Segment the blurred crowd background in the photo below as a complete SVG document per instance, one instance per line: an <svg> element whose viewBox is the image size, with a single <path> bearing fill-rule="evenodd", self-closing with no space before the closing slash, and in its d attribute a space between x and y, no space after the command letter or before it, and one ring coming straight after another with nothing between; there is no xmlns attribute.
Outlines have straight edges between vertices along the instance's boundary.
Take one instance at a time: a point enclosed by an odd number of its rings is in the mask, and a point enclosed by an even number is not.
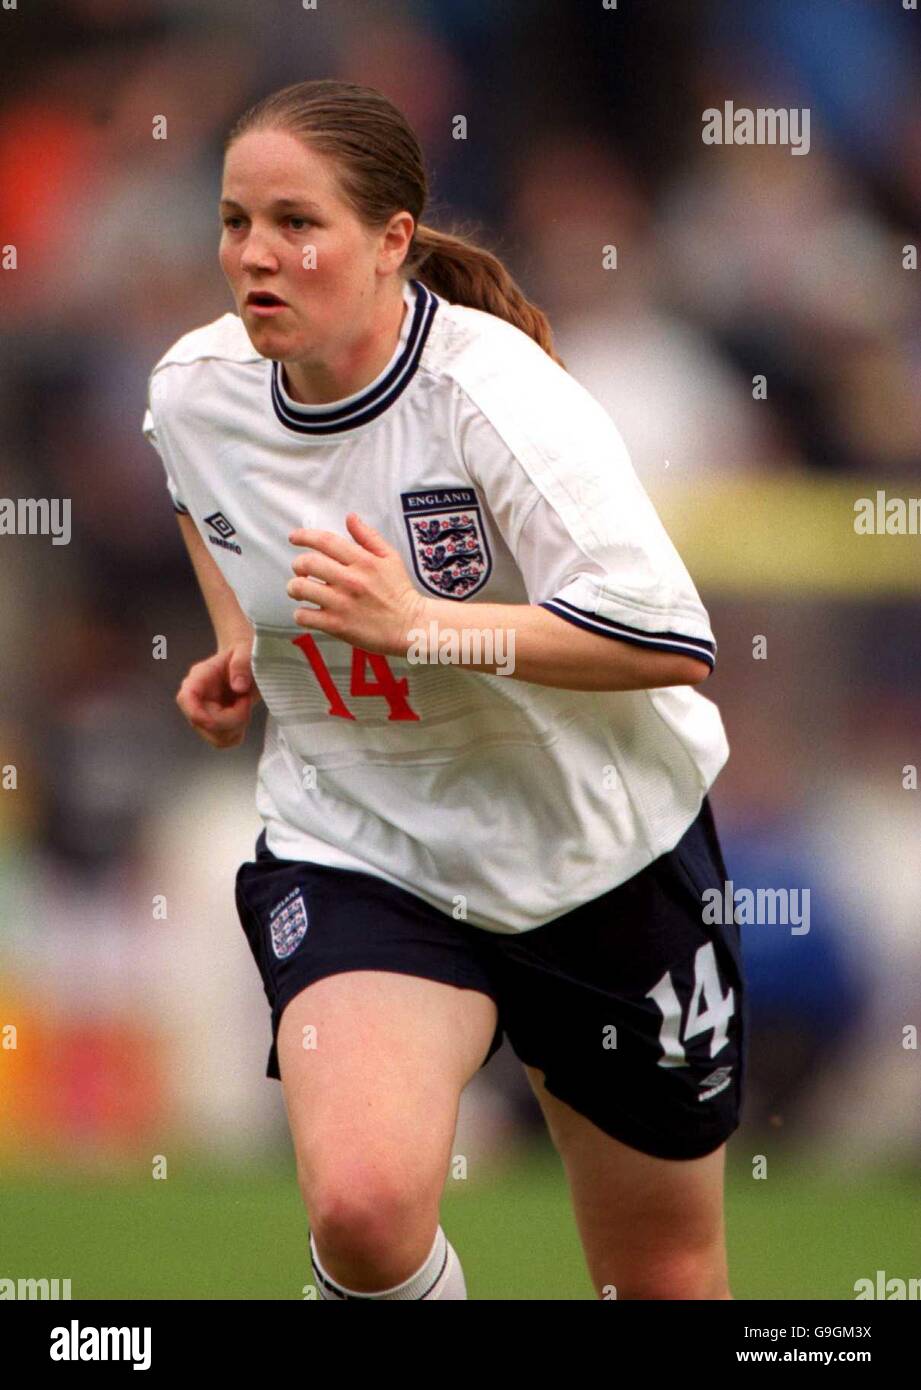
<svg viewBox="0 0 921 1390"><path fill-rule="evenodd" d="M379 87L409 115L427 155L433 191L425 222L466 231L497 252L551 320L565 364L610 411L702 594L719 644L718 668L701 693L720 705L733 753L711 796L734 886L811 889L810 933L764 924L744 929L752 1002L750 1096L736 1161L789 1148L815 1169L909 1162L921 1156L921 1062L904 1029L921 1026L921 796L902 769L921 763L919 538L853 538L853 501L876 493L915 496L921 483L921 271L905 268L903 247L918 243L921 208L921 17L894 0L762 0L605 6L598 0L396 0L302 5L296 0L51 0L0 13L5 64L0 114L0 244L17 246L17 268L0 270L0 494L73 499L73 539L66 547L41 537L0 537L0 767L16 767L16 787L0 790L0 1026L16 1025L19 1046L0 1051L0 1150L96 1165L161 1151L172 1135L221 1159L286 1151L281 1089L264 1078L269 1013L233 907L233 876L260 829L253 798L262 715L240 751L215 753L193 735L173 703L186 669L214 648L156 455L139 433L149 370L175 338L233 308L217 259L221 139L238 112L268 91L292 81L333 75ZM537 1106L507 1045L464 1095L457 1148L496 1157L541 1137ZM811 151L702 144L702 110L731 99L737 107L810 107ZM168 139L151 138L154 115L168 116ZM454 115L467 116L467 140L452 139ZM156 636L168 637L168 660L153 659ZM617 246L617 269L603 268L604 246Z"/></svg>

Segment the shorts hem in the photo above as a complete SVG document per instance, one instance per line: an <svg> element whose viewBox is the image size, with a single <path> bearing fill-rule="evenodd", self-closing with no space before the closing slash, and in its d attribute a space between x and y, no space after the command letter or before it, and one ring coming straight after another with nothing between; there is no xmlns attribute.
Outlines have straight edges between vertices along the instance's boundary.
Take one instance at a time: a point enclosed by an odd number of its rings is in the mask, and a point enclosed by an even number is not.
<svg viewBox="0 0 921 1390"><path fill-rule="evenodd" d="M402 967L398 964L372 964L350 961L349 963L320 969L318 973L312 974L283 991L272 1006L271 1014L272 1026L272 1041L265 1075L267 1079L281 1080L277 1055L277 1040L282 1015L289 1003L311 985L331 976L359 971L372 971L412 976L465 989L473 989L492 999L498 1010L502 1007L496 992L491 988L486 988L482 980L461 977L452 972L450 977L425 973L417 970ZM495 1033L490 1043L490 1049L483 1064L498 1050L498 1046L493 1048L496 1038ZM272 1070L273 1057L276 1063L276 1069Z"/></svg>
<svg viewBox="0 0 921 1390"><path fill-rule="evenodd" d="M708 1156L724 1144L739 1127L738 1119L727 1131L718 1135L701 1136L685 1142L658 1137L627 1118L610 1122L602 1121L583 1106L579 1099L562 1093L564 1088L558 1088L545 1076L545 1089L557 1099L562 1101L599 1128L602 1132L633 1149L652 1157L678 1161L687 1161ZM537 1062L526 1062L524 1064L544 1071Z"/></svg>

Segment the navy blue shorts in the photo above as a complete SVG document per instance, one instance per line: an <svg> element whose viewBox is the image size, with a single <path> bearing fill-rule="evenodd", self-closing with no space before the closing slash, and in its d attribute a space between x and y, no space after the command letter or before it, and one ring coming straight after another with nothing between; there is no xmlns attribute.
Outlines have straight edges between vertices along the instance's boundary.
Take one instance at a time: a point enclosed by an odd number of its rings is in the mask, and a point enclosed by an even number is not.
<svg viewBox="0 0 921 1390"><path fill-rule="evenodd" d="M517 1058L544 1073L546 1089L616 1139L649 1155L686 1160L711 1153L738 1127L746 1060L747 1017L738 925L713 907L706 911L702 894L714 887L722 904L727 873L707 797L699 814L677 845L624 883L534 930L503 936L456 920L412 894L372 874L275 857L266 847L264 830L256 841L256 860L243 863L236 877L236 905L271 1007L272 1039L266 1075L278 1079L277 1033L283 1009L296 994L320 978L349 970L381 970L417 976L483 992L496 1001L499 1022L482 1066L496 1053L506 1033Z"/></svg>

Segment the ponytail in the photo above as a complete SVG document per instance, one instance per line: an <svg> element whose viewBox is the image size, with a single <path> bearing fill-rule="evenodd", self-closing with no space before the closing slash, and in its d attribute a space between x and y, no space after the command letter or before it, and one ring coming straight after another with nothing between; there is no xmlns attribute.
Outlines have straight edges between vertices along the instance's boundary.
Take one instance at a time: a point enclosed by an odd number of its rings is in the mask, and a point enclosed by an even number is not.
<svg viewBox="0 0 921 1390"><path fill-rule="evenodd" d="M489 251L460 235L439 231L420 222L416 227L406 264L410 275L420 280L431 290L449 302L481 310L509 322L532 338L556 362L565 369L565 365L555 351L552 329L544 312L527 299L501 260Z"/></svg>

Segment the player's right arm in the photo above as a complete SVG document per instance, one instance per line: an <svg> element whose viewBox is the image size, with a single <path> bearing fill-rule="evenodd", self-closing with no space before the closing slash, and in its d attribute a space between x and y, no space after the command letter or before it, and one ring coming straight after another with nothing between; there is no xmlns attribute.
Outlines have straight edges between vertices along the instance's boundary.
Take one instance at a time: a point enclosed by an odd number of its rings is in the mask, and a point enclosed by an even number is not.
<svg viewBox="0 0 921 1390"><path fill-rule="evenodd" d="M215 654L192 666L183 681L176 698L178 706L194 730L215 748L237 747L243 741L253 707L261 697L253 677L251 662L254 633L234 594L208 550L190 516L178 513L178 521L214 630L217 650Z"/></svg>

